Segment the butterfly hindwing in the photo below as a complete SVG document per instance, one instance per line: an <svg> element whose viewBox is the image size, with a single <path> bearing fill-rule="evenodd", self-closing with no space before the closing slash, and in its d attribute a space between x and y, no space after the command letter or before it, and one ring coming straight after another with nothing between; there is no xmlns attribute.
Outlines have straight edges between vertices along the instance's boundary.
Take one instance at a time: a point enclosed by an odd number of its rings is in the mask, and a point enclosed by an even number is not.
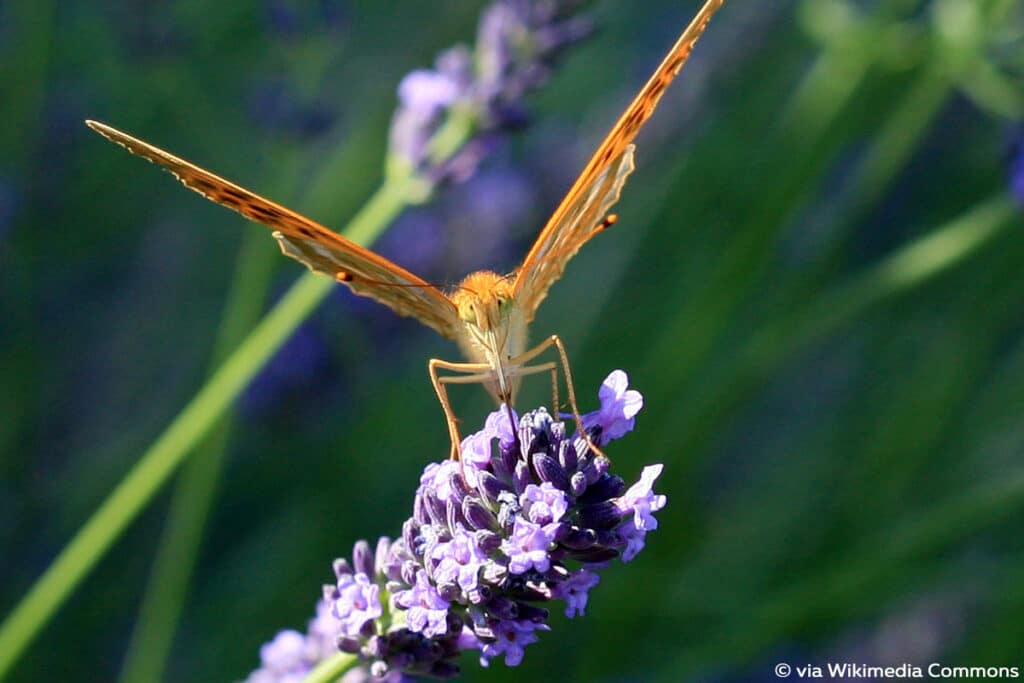
<svg viewBox="0 0 1024 683"><path fill-rule="evenodd" d="M348 250L340 250L326 241L285 234L276 230L273 235L284 254L304 264L312 271L326 274L345 284L357 293L374 299L388 306L401 315L410 315L449 339L457 339L460 328L454 307L445 295L434 287L425 283L413 282L402 268L370 252L374 259L362 259L356 264Z"/></svg>

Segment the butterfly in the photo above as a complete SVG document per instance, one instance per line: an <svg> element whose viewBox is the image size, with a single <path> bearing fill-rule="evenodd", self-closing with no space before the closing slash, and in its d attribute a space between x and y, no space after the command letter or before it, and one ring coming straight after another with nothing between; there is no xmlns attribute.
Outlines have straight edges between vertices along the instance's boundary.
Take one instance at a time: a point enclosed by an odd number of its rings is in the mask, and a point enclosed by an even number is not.
<svg viewBox="0 0 1024 683"><path fill-rule="evenodd" d="M452 384L482 383L497 402L511 409L521 377L550 372L556 411L559 368L564 377L573 418L581 425L567 353L560 337L554 333L532 348L527 345L527 330L550 287L560 278L568 262L586 242L616 222L616 215L609 214L634 166L634 138L653 112L662 95L687 60L699 36L725 0L706 0L659 66L606 135L515 271L506 275L484 270L469 274L449 293L314 221L193 164L108 125L89 119L87 125L108 139L170 171L188 188L274 230L273 234L283 253L351 288L355 293L375 299L401 315L411 316L457 343L468 362L451 362L432 358L427 365L431 381L445 414L451 443L451 458L459 458L461 439L445 386ZM530 363L553 347L557 352L557 362Z"/></svg>

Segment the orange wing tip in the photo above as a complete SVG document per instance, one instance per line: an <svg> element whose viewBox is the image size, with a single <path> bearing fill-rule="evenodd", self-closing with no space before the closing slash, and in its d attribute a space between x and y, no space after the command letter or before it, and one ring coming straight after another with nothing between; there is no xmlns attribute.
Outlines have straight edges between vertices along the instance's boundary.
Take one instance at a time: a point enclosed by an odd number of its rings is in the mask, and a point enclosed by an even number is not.
<svg viewBox="0 0 1024 683"><path fill-rule="evenodd" d="M116 129L114 129L108 125L98 121L89 119L85 119L85 124L91 129L109 139L111 139L116 131Z"/></svg>

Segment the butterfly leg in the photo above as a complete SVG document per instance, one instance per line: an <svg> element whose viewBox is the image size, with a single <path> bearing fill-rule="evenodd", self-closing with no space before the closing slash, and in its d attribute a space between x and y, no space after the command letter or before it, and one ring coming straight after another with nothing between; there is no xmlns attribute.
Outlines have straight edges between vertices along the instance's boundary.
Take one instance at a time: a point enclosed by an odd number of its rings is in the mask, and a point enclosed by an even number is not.
<svg viewBox="0 0 1024 683"><path fill-rule="evenodd" d="M489 365L482 363L457 363L445 361L438 359L430 359L428 369L432 383L445 415L451 442L450 459L461 459L460 445L461 441L456 418L450 404L445 387L446 384L463 384L482 383L492 378ZM461 376L438 376L438 369L448 370L463 373L471 373Z"/></svg>
<svg viewBox="0 0 1024 683"><path fill-rule="evenodd" d="M558 364L552 361L540 365L520 367L514 371L517 377L522 377L546 372L550 372L552 385L552 399L551 408L553 412L557 413L560 405L559 401L558 386Z"/></svg>
<svg viewBox="0 0 1024 683"><path fill-rule="evenodd" d="M521 366L552 347L556 347L564 376L566 381L568 398L572 414L580 433L592 451L597 454L607 457L604 453L591 439L589 435L583 427L582 420L577 406L573 381L567 353L563 343L558 335L552 335L533 348L514 358L510 359L510 364L521 368L517 374L523 374ZM555 380L556 405L552 408L557 412L557 380Z"/></svg>

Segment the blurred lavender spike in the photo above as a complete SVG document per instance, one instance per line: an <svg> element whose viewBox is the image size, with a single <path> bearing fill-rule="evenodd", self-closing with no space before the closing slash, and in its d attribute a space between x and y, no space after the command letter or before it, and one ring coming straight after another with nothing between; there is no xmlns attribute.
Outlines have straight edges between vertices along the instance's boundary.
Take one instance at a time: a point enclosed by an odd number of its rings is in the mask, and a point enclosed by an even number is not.
<svg viewBox="0 0 1024 683"><path fill-rule="evenodd" d="M475 50L459 45L439 54L432 69L420 69L407 74L398 87L399 105L393 116L389 137L388 169L392 173L412 173L426 181L429 189L446 180L462 181L469 178L505 132L524 127L529 118L523 100L525 95L546 83L554 60L566 48L590 34L592 27L590 20L572 15L582 3L570 0L497 0L481 13ZM439 130L455 117L462 117L472 130L471 139L446 160L438 161L431 151Z"/></svg>
<svg viewBox="0 0 1024 683"><path fill-rule="evenodd" d="M1011 193L1014 198L1020 206L1024 207L1024 126L1017 133L1017 134L1011 150L1009 165L1009 185Z"/></svg>

